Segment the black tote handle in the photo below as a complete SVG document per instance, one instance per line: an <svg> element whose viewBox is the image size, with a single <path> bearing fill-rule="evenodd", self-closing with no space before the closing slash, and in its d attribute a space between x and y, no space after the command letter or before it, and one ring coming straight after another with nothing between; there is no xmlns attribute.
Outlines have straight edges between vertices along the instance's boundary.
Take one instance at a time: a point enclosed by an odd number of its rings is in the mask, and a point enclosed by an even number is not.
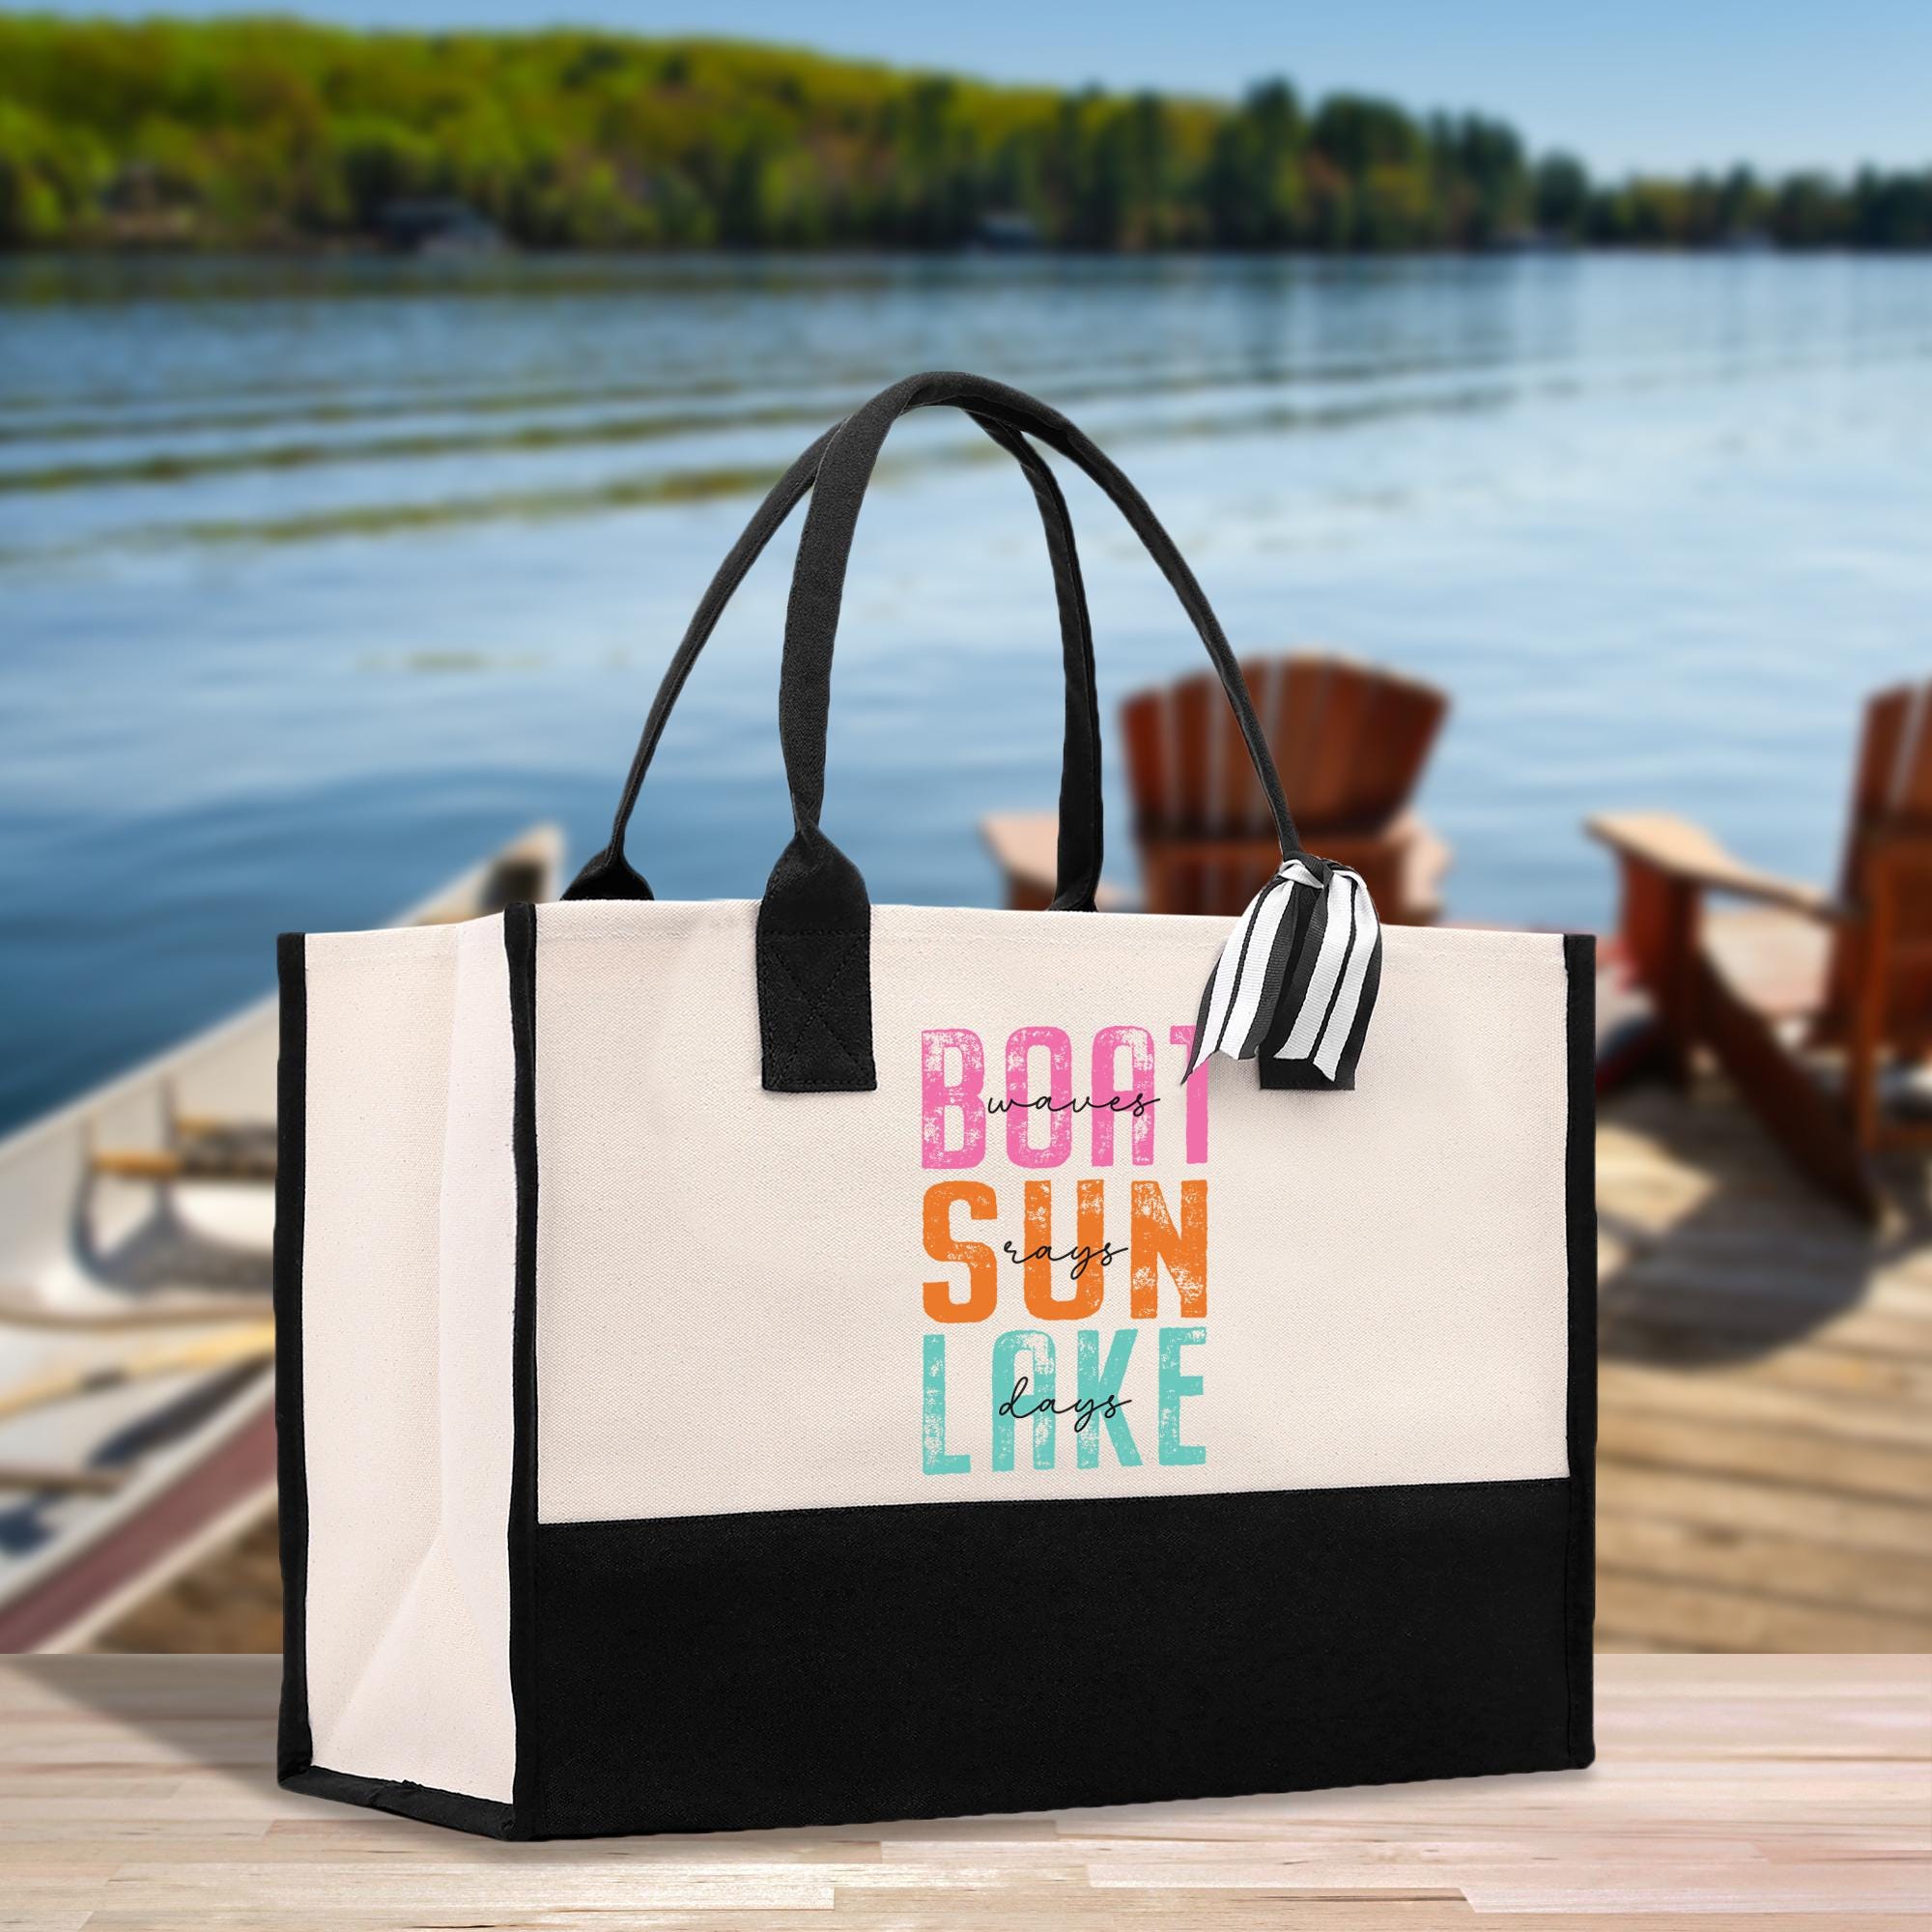
<svg viewBox="0 0 1932 1932"><path fill-rule="evenodd" d="M1091 625L1068 508L1054 472L1024 436L1002 420L974 415L980 429L1019 463L1035 494L1046 539L1059 606L1065 675L1065 704L1054 910L1093 911L1103 856L1099 723ZM640 788L674 704L731 595L802 497L810 491L840 426L835 424L807 449L769 492L710 583L661 682L636 749L606 847L590 857L562 896L568 899L650 899L651 888L624 857L625 836Z"/></svg>
<svg viewBox="0 0 1932 1932"><path fill-rule="evenodd" d="M847 561L865 492L890 426L912 408L949 406L1034 436L1077 464L1114 500L1168 580L1207 648L1242 731L1256 773L1272 810L1285 859L1302 849L1269 750L1232 649L1196 579L1150 507L1121 470L1065 417L1019 390L963 372L936 372L912 377L882 392L839 425L822 455L794 571L781 680L780 727L796 832L771 874L757 919L756 965L765 1088L777 1092L871 1091L876 1085L871 1035L868 894L858 868L821 831L833 649Z"/></svg>

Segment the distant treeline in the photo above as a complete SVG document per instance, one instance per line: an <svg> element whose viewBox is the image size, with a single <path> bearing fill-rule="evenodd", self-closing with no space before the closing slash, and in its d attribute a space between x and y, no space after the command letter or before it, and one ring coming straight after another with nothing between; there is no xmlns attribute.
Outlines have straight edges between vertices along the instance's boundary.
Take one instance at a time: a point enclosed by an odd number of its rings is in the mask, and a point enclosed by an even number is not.
<svg viewBox="0 0 1932 1932"><path fill-rule="evenodd" d="M146 244L247 248L412 240L448 226L538 248L954 247L980 242L1096 250L1480 248L1530 240L1601 244L1922 247L1932 245L1932 173L1862 173L1848 184L1809 174L1768 183L1748 173L1598 184L1563 154L1532 157L1513 128L1478 115L1416 116L1387 101L1338 94L1309 105L1283 80L1257 85L1241 102L987 85L755 45L564 30L512 35L357 33L283 20L119 23L0 16L0 248Z"/></svg>

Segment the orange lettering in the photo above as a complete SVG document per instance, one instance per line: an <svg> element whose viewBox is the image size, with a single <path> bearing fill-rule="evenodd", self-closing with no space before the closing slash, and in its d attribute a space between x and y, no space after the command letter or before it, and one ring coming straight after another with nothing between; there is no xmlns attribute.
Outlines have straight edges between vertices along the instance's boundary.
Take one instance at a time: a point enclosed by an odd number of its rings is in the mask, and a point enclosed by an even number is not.
<svg viewBox="0 0 1932 1932"><path fill-rule="evenodd" d="M1095 1259L1082 1262L1076 1254L1077 1270L1068 1281L1069 1298L1056 1299L1051 1226L1052 1182L1029 1179L1025 1185L1025 1235L1027 1259L1023 1269L1026 1305L1031 1313L1040 1320L1082 1320L1099 1311L1104 1293L1104 1264L1096 1258L1104 1243L1104 1180L1085 1178L1077 1182L1077 1244Z"/></svg>
<svg viewBox="0 0 1932 1932"><path fill-rule="evenodd" d="M995 1251L984 1242L954 1240L950 1227L953 1204L965 1203L970 1219L988 1220L997 1217L996 1196L992 1186L977 1180L950 1180L930 1184L925 1193L923 1207L923 1236L926 1255L936 1261L968 1264L968 1297L962 1302L953 1301L948 1281L928 1279L923 1285L923 1304L928 1320L941 1322L981 1321L993 1314L998 1293L998 1271Z"/></svg>
<svg viewBox="0 0 1932 1932"><path fill-rule="evenodd" d="M1179 1291L1181 1318L1188 1322L1205 1319L1207 1312L1208 1182L1204 1179L1190 1179L1180 1182L1181 1218L1179 1232L1170 1217L1160 1182L1137 1179L1132 1184L1130 1251L1131 1268L1131 1314L1134 1320L1152 1321L1158 1316L1158 1269L1165 1263Z"/></svg>

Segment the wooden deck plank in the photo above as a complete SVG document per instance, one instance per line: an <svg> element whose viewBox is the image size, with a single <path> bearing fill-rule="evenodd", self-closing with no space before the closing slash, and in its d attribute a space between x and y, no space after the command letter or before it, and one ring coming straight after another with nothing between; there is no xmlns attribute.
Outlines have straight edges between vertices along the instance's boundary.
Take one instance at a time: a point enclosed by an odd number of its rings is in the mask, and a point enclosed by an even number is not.
<svg viewBox="0 0 1932 1932"><path fill-rule="evenodd" d="M1740 1226L1721 1239L1693 1224L1680 1232L1667 1227L1644 1228L1605 1212L1605 1229L1608 1239L1619 1247L1618 1265L1633 1281L1653 1280L1706 1293L1747 1294L1752 1299L1813 1305L1834 1282L1859 1290L1865 1305L1887 1308L1903 1319L1932 1324L1932 1280L1918 1274L1914 1254L1888 1256L1867 1244L1810 1243L1774 1227Z"/></svg>
<svg viewBox="0 0 1932 1932"><path fill-rule="evenodd" d="M1853 1601L1884 1615L1914 1621L1932 1617L1932 1550L1900 1553L1847 1549L1788 1535L1740 1530L1735 1524L1700 1524L1604 1509L1597 1520L1599 1567L1629 1577L1647 1576L1747 1592L1823 1609Z"/></svg>
<svg viewBox="0 0 1932 1932"><path fill-rule="evenodd" d="M1625 1571L1600 1561L1598 1572L1598 1624L1606 1641L1634 1632L1646 1641L1683 1653L1754 1653L1768 1637L1776 1639L1787 1652L1824 1652L1840 1649L1876 1653L1910 1653L1923 1627L1922 1617L1889 1617L1863 1608L1821 1607L1756 1589L1719 1589L1703 1583Z"/></svg>
<svg viewBox="0 0 1932 1932"><path fill-rule="evenodd" d="M1732 1475L1854 1496L1921 1504L1932 1492L1932 1452L1881 1445L1813 1430L1799 1432L1699 1416L1682 1417L1625 1403L1614 1380L1604 1388L1600 1423L1600 1456L1664 1467Z"/></svg>
<svg viewBox="0 0 1932 1932"><path fill-rule="evenodd" d="M1647 1367L1620 1361L1614 1400L1626 1412L1703 1417L1715 1422L1763 1426L1805 1435L1932 1453L1932 1403L1863 1390L1773 1382L1742 1373L1720 1376Z"/></svg>
<svg viewBox="0 0 1932 1932"><path fill-rule="evenodd" d="M1849 1287L1844 1302L1821 1298L1811 1306L1789 1304L1771 1293L1754 1298L1746 1280L1720 1291L1652 1272L1629 1275L1612 1260L1599 1260L1605 1282L1602 1306L1606 1340L1624 1347L1627 1327L1669 1335L1685 1362L1767 1351L1796 1341L1822 1350L1932 1369L1932 1324L1851 1298L1863 1291Z"/></svg>
<svg viewBox="0 0 1932 1932"><path fill-rule="evenodd" d="M1653 1465L1600 1460L1598 1471L1598 1510L1725 1529L1729 1528L1782 1535L1814 1548L1908 1555L1923 1554L1927 1545L1925 1513L1915 1507L1708 1476L1692 1475Z"/></svg>
<svg viewBox="0 0 1932 1932"><path fill-rule="evenodd" d="M1721 1379L1702 1375L1698 1332L1683 1321L1636 1324L1619 1321L1613 1334L1620 1372L1640 1378L1646 1362L1669 1364L1664 1373L1683 1380L1688 1391L1707 1393L1717 1388L1744 1389L1758 1386L1855 1397L1861 1406L1889 1405L1921 1414L1932 1413L1932 1365L1841 1351L1823 1346L1744 1359L1730 1353L1722 1362L1725 1373Z"/></svg>

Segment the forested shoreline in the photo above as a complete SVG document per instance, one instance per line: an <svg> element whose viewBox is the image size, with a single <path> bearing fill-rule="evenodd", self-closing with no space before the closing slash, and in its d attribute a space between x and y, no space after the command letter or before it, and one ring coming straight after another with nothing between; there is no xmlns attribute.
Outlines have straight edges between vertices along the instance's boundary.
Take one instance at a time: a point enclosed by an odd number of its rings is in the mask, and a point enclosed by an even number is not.
<svg viewBox="0 0 1932 1932"><path fill-rule="evenodd" d="M997 85L745 43L558 30L518 34L358 32L280 19L118 23L0 15L0 250L104 247L305 249L410 242L444 228L526 247L615 249L1046 247L1094 251L1477 249L1509 245L1932 247L1932 170L1762 180L1748 171L1601 184L1562 152L1533 155L1510 126L1477 114L1427 114L1356 94L1305 101L1286 80L1260 82L1239 101Z"/></svg>

